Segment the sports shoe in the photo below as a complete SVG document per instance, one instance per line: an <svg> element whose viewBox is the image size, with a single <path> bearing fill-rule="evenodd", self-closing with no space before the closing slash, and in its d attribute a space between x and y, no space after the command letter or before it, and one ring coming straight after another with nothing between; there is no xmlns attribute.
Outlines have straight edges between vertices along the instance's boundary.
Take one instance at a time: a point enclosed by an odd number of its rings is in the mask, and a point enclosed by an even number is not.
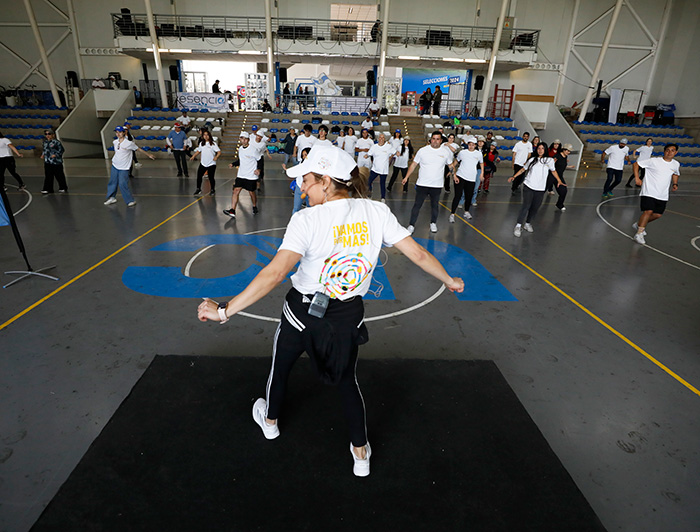
<svg viewBox="0 0 700 532"><path fill-rule="evenodd" d="M197 188L194 192L193 196L197 196L201 195L201 189Z"/></svg>
<svg viewBox="0 0 700 532"><path fill-rule="evenodd" d="M254 215L257 215L259 212L258 208L256 207L258 206L253 206L252 211Z"/></svg>
<svg viewBox="0 0 700 532"><path fill-rule="evenodd" d="M635 242L639 243L640 244L645 244L645 240L644 235L643 233L636 233L633 238Z"/></svg>
<svg viewBox="0 0 700 532"><path fill-rule="evenodd" d="M380 202L382 203L386 203L386 199L385 198L381 198Z"/></svg>
<svg viewBox="0 0 700 532"><path fill-rule="evenodd" d="M475 200L473 203L472 201L472 206L477 206L477 202Z"/></svg>
<svg viewBox="0 0 700 532"><path fill-rule="evenodd" d="M413 225L409 225L407 228L408 232L412 235L413 234L415 229Z"/></svg>
<svg viewBox="0 0 700 532"><path fill-rule="evenodd" d="M611 191L609 192L608 193L608 198L610 198L614 196L613 192Z"/></svg>
<svg viewBox="0 0 700 532"><path fill-rule="evenodd" d="M469 211L465 211L465 213L464 213L467 220L471 220L473 217Z"/></svg>
<svg viewBox="0 0 700 532"><path fill-rule="evenodd" d="M549 195L551 196L555 194L555 192L553 191L549 191L548 194Z"/></svg>
<svg viewBox="0 0 700 532"><path fill-rule="evenodd" d="M223 213L235 219L236 216L235 211L234 209L225 209L224 208Z"/></svg>
<svg viewBox="0 0 700 532"><path fill-rule="evenodd" d="M528 232L532 233L535 231L530 223L526 223L523 225L523 229Z"/></svg>
<svg viewBox="0 0 700 532"><path fill-rule="evenodd" d="M635 231L638 231L639 227L637 222L634 222L632 226ZM648 235L647 234L646 230L643 230L642 235L644 236Z"/></svg>
<svg viewBox="0 0 700 532"><path fill-rule="evenodd" d="M50 193L49 191L43 190L42 189L41 194L45 195Z"/></svg>
<svg viewBox="0 0 700 532"><path fill-rule="evenodd" d="M455 223L455 216L454 214L450 214L449 218L449 222L451 223Z"/></svg>
<svg viewBox="0 0 700 532"><path fill-rule="evenodd" d="M109 205L113 204L117 202L117 199L114 197L109 197L104 203L104 205Z"/></svg>
<svg viewBox="0 0 700 532"><path fill-rule="evenodd" d="M136 201L132 201L127 204L127 207L132 207L136 205Z"/></svg>
<svg viewBox="0 0 700 532"><path fill-rule="evenodd" d="M209 194L209 196L214 196L215 194L215 190L211 190Z"/></svg>
<svg viewBox="0 0 700 532"><path fill-rule="evenodd" d="M142 167L142 163L138 162L134 164L135 169L136 168L140 168Z"/></svg>
<svg viewBox="0 0 700 532"><path fill-rule="evenodd" d="M69 191L66 189L59 189L59 191L57 192L62 193L66 193Z"/></svg>
<svg viewBox="0 0 700 532"><path fill-rule="evenodd" d="M430 230L432 233L436 233L438 230L437 225L434 223L430 223Z"/></svg>
<svg viewBox="0 0 700 532"><path fill-rule="evenodd" d="M355 476L362 477L367 477L370 473L370 466L371 448L369 442L365 445L366 455L364 459L358 458L354 451L354 446L350 443L350 451L353 457L354 463L353 468L353 472Z"/></svg>
<svg viewBox="0 0 700 532"><path fill-rule="evenodd" d="M270 425L266 421L266 413L267 407L265 399L259 397L253 405L252 414L254 420L261 428L266 439L271 440L277 438L280 434L278 424Z"/></svg>
<svg viewBox="0 0 700 532"><path fill-rule="evenodd" d="M516 224L515 228L514 229L514 236L517 237L521 237L522 232L520 224Z"/></svg>

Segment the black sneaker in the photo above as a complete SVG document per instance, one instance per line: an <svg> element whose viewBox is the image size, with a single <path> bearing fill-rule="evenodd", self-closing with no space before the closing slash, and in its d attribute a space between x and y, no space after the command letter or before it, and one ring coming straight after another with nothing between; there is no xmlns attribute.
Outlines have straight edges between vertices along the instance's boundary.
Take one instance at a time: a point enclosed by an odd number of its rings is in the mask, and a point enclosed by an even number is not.
<svg viewBox="0 0 700 532"><path fill-rule="evenodd" d="M192 195L196 196L201 195L201 190L202 189L198 188L194 191L194 194Z"/></svg>
<svg viewBox="0 0 700 532"><path fill-rule="evenodd" d="M235 219L235 210L233 209L225 209L224 208L223 213Z"/></svg>
<svg viewBox="0 0 700 532"><path fill-rule="evenodd" d="M184 175L180 172L179 171L176 175L176 177L181 177Z"/></svg>
<svg viewBox="0 0 700 532"><path fill-rule="evenodd" d="M209 196L214 196L215 194L215 190L211 190L209 194Z"/></svg>
<svg viewBox="0 0 700 532"><path fill-rule="evenodd" d="M252 210L254 215L257 215L259 212L258 208L256 207L258 206L253 206L253 209Z"/></svg>

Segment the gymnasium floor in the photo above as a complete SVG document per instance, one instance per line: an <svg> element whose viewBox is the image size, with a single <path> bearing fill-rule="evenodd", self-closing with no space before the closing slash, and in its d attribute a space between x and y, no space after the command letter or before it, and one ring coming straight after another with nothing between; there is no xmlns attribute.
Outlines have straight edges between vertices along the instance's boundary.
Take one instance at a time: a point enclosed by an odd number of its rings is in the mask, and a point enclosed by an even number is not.
<svg viewBox="0 0 700 532"><path fill-rule="evenodd" d="M685 175L662 220L650 225L646 248L629 239L639 210L635 190L618 187L614 198L599 206L603 175L599 170L580 176L568 194L566 213L556 212L554 197L547 197L530 234L514 239L512 230L521 199L511 197L504 168L492 181L492 193L475 208L472 222L447 223L449 210L441 206L438 234L428 232L429 204L422 208L415 235L446 261L447 270L472 284L472 300L453 296L392 249L383 257L386 275L375 289L379 299L366 301L371 341L361 349L361 358L429 358L493 360L608 530L695 531L700 523L700 425L700 176ZM17 165L32 194L19 193L7 176L12 206L34 269L54 265L59 282L30 278L0 292L0 530L28 531L156 354L268 357L285 289L281 288L248 310L253 317L236 317L224 326L196 321L196 307L203 290L218 298L221 284L234 287L245 278L244 270L269 259L291 213L292 198L278 161L267 161L266 189L259 199L260 215L253 217L245 191L235 222L220 213L229 206L233 172L220 165L217 197L193 198L194 178L176 179L172 161L145 161L132 183L138 205L127 209L120 195L117 205L103 206L109 163L101 160L67 160L70 194L41 196L42 171L37 160L20 160ZM8 227L0 228L0 263L3 271L25 266ZM413 196L394 191L387 201L401 222L407 223ZM265 375L256 377L264 395ZM464 261L464 250L480 263ZM457 272L450 265L469 265Z"/></svg>

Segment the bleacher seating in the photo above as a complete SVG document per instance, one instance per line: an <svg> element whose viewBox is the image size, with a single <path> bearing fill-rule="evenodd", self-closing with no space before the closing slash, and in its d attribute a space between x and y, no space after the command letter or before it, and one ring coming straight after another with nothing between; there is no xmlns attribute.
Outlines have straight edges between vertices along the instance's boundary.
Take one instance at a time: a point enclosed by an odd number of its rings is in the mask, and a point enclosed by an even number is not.
<svg viewBox="0 0 700 532"><path fill-rule="evenodd" d="M38 153L44 138L43 131L49 128L54 129L58 128L61 122L68 114L68 109L64 107L48 106L20 106L16 107L0 106L0 129L6 137L12 141L13 146L25 156L30 156Z"/></svg>

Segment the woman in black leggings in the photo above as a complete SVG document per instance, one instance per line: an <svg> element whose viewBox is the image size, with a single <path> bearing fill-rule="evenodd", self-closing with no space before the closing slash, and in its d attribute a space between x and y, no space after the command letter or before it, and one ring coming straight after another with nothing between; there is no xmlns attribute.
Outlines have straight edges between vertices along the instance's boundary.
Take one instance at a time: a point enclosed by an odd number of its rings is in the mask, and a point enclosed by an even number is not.
<svg viewBox="0 0 700 532"><path fill-rule="evenodd" d="M399 156L394 159L393 172L387 188L389 192L392 188L400 172L401 172L402 180L405 178L410 160L413 158L414 150L408 135L403 140ZM408 182L403 187L403 192L408 193Z"/></svg>
<svg viewBox="0 0 700 532"><path fill-rule="evenodd" d="M16 171L16 167L13 153L17 156L21 158L23 157L12 144L11 140L5 137L1 131L0 134L0 186L4 187L5 177L5 172L6 170L17 180L20 191L26 188L22 179Z"/></svg>

